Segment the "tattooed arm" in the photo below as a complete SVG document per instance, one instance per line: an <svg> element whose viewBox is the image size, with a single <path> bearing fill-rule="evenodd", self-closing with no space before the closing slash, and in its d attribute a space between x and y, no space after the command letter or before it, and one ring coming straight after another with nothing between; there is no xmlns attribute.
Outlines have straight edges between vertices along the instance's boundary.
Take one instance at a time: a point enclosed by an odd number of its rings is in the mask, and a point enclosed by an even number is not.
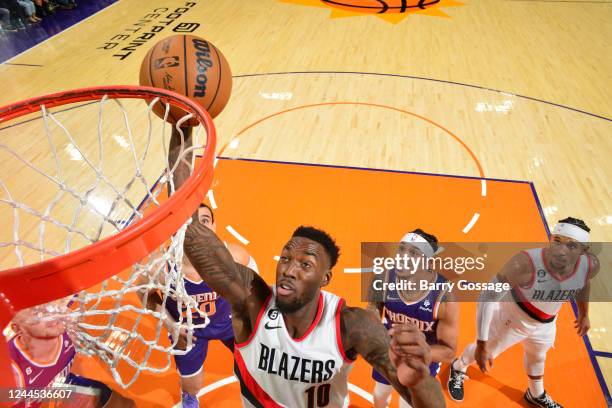
<svg viewBox="0 0 612 408"><path fill-rule="evenodd" d="M263 279L256 273L250 269L235 262L227 248L217 237L214 232L194 219L186 231L184 247L187 257L205 283L232 305L232 322L236 339L239 343L247 340L250 335L258 314L260 310L271 291Z"/></svg>
<svg viewBox="0 0 612 408"><path fill-rule="evenodd" d="M440 386L437 381L429 375L430 351L423 334L412 325L403 325L390 331L395 334L393 340L389 335L382 324L376 320L372 312L360 308L344 307L341 313L341 326L342 342L348 356L353 357L359 354L373 367L386 378L404 399L412 404L414 408L428 407L444 407L445 403Z"/></svg>
<svg viewBox="0 0 612 408"><path fill-rule="evenodd" d="M206 284L212 288L219 295L228 301L232 307L232 322L237 343L246 341L250 334L258 313L270 293L270 289L260 276L250 269L235 262L230 252L212 230L201 224L196 213L185 234L184 249L188 259ZM171 169L178 159L179 163L172 175L175 189L178 190L190 174L189 164L192 158L192 152L185 154L185 150L192 146L191 128L182 128L182 136L180 131L173 129L169 152L169 165Z"/></svg>

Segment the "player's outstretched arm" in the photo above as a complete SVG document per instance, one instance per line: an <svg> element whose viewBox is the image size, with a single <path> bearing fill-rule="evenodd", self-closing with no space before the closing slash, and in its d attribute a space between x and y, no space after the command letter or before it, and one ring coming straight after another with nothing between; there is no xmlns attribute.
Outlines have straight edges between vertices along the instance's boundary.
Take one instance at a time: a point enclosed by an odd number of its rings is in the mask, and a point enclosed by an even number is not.
<svg viewBox="0 0 612 408"><path fill-rule="evenodd" d="M382 324L377 320L372 312L360 308L344 307L341 313L341 325L342 343L349 356L361 355L364 359L386 378L404 399L411 402L412 406L416 408L427 407L444 407L445 403L440 385L429 375L430 351L423 334L413 326L406 325L405 330L397 330L397 337L394 341L393 347L397 352L393 352L391 338Z"/></svg>
<svg viewBox="0 0 612 408"><path fill-rule="evenodd" d="M172 175L172 183L168 182L168 193L170 195L174 191L178 190L191 175L191 170L190 166L192 162L193 155L193 151L186 151L193 146L192 135L192 127L186 127L179 128L173 126L169 145L168 160L168 166Z"/></svg>
<svg viewBox="0 0 612 408"><path fill-rule="evenodd" d="M261 278L255 272L244 266L236 263L228 249L212 230L200 223L194 215L194 219L187 229L184 246L185 252L189 260L203 280L216 292L232 304L238 306L246 302L247 298L251 293L251 289L254 289L256 295L263 289L262 303L269 293L269 288Z"/></svg>
<svg viewBox="0 0 612 408"><path fill-rule="evenodd" d="M241 322L243 330L236 332L237 341L241 341L242 337L250 334L250 322L254 322L260 308L270 292L269 288L257 274L247 267L237 264L229 251L212 230L200 223L196 213L185 234L184 249L189 260L206 284L231 304L234 320ZM192 152L187 151L192 145L192 128L173 129L169 147L168 164L172 172L172 179L175 191L179 189L192 173L189 167L192 160Z"/></svg>
<svg viewBox="0 0 612 408"><path fill-rule="evenodd" d="M229 251L217 237L214 232L199 222L196 214L192 222L187 229L185 236L184 249L189 260L204 282L222 297L228 301L232 308L233 324L236 341L243 342L247 340L252 331L254 323L257 319L257 315L271 291L263 279L252 270L235 262Z"/></svg>

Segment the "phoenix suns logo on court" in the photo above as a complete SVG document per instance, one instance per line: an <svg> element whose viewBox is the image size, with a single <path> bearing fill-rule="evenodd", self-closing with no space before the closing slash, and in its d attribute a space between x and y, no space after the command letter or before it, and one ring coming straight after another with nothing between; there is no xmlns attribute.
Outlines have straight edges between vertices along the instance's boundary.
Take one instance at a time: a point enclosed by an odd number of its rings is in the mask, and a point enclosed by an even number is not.
<svg viewBox="0 0 612 408"><path fill-rule="evenodd" d="M442 9L446 7L452 7L464 5L463 3L455 0L279 0L279 2L297 4L306 6L331 8L331 18L336 18L369 15L374 15L391 23L396 24L402 21L410 14L421 14L440 17L449 17Z"/></svg>

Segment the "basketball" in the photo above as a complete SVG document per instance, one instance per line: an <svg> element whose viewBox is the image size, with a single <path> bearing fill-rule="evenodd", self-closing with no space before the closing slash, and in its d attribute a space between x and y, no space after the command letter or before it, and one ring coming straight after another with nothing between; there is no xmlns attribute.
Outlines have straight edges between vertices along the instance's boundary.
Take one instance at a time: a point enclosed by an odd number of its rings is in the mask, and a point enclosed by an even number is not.
<svg viewBox="0 0 612 408"><path fill-rule="evenodd" d="M188 97L203 107L214 118L224 109L230 97L232 85L232 75L228 62L218 48L208 41L197 36L180 34L168 37L155 44L148 52L141 63L140 72L140 85L156 87L176 92ZM186 113L178 107L171 107L167 119L169 123L175 123ZM165 104L158 103L153 107L153 111L159 118L164 118L166 109ZM190 126L198 126L198 121L192 118L185 123Z"/></svg>

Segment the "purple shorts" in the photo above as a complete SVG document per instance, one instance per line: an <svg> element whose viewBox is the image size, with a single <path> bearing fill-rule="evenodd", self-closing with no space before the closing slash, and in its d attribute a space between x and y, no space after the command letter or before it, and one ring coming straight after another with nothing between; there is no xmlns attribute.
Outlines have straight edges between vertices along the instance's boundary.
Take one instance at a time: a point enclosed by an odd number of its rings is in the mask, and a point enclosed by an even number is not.
<svg viewBox="0 0 612 408"><path fill-rule="evenodd" d="M89 388L96 390L99 396L98 401L99 406L103 406L107 403L110 398L113 391L108 386L101 382L91 379L70 373L69 373L66 378L65 384L73 385L75 386Z"/></svg>
<svg viewBox="0 0 612 408"><path fill-rule="evenodd" d="M190 351L183 355L174 355L174 359L178 370L182 377L189 377L198 374L201 370L207 355L209 340L220 340L233 354L234 342L234 334L231 325L228 325L229 330L226 329L222 331L216 330L205 330L208 329L213 329L208 327L203 331L207 334L201 333L195 333L196 339L195 343Z"/></svg>

